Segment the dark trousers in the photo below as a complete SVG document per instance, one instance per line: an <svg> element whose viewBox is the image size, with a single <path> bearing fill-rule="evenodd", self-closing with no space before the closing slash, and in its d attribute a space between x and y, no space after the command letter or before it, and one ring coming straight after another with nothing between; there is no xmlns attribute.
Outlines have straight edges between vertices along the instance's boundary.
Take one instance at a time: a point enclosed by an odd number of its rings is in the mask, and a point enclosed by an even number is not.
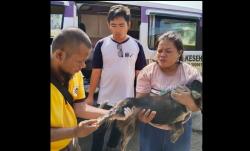
<svg viewBox="0 0 250 151"><path fill-rule="evenodd" d="M102 149L104 145L104 139L106 132L108 128L106 124L105 123L99 127L98 130L93 133L93 137L92 150L90 151L102 151ZM120 142L120 138L121 134L119 130L116 126L116 121L114 121L111 125L111 131L109 139L107 145L107 147L115 148L119 143ZM105 104L104 109L109 109L112 107Z"/></svg>

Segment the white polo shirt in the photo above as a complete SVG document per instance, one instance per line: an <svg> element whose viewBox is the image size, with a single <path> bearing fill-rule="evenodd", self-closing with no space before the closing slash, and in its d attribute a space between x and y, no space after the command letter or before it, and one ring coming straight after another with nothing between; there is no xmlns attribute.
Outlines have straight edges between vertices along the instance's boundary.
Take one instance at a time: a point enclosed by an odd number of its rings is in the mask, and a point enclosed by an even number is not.
<svg viewBox="0 0 250 151"><path fill-rule="evenodd" d="M97 103L100 104L108 100L108 105L112 106L117 102L128 97L134 97L135 70L140 70L146 65L146 61L144 53L143 48L139 42L135 39L129 36L126 40L121 43L119 43L112 39L111 35L98 41L95 48L93 59L93 68L101 68L102 70L101 77L99 85L99 91ZM120 57L118 54L120 50L121 52ZM122 52L120 49L118 48L122 48ZM122 53L122 58L121 56Z"/></svg>

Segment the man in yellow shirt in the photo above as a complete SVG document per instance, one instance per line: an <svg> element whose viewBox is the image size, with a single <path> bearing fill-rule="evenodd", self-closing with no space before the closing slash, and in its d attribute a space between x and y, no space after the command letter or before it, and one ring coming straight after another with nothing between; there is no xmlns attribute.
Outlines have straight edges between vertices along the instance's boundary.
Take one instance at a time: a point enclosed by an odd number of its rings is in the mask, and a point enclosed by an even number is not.
<svg viewBox="0 0 250 151"><path fill-rule="evenodd" d="M84 137L90 134L96 130L98 126L96 118L108 112L108 110L99 109L88 105L84 102L85 94L83 84L83 76L80 70L85 67L85 62L90 52L91 46L91 42L87 34L79 29L75 28L69 28L62 31L59 35L55 37L52 43L51 62L51 80L57 81L61 88L66 88L66 91L69 92L71 99L65 98L65 94L63 94L55 83L51 82L50 86L51 90L51 151L55 151L68 150L72 147L72 139L75 137ZM79 117L92 120L81 121L77 126L77 121L76 117Z"/></svg>

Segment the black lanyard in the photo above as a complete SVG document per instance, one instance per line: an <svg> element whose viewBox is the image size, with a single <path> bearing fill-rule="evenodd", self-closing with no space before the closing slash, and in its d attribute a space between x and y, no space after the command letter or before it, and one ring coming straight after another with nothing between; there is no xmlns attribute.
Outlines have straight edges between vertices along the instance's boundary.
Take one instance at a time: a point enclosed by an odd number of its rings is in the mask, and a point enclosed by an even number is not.
<svg viewBox="0 0 250 151"><path fill-rule="evenodd" d="M53 76L51 76L51 84L52 82L55 86L60 92L64 97L66 105L68 103L73 107L74 102L73 99L72 95L69 93L68 89L64 86Z"/></svg>

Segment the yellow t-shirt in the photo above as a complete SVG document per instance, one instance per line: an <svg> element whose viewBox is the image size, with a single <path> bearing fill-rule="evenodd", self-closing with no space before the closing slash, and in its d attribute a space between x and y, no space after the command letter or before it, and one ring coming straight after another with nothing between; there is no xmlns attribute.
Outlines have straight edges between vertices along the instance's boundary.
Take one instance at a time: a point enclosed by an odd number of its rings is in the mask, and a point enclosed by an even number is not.
<svg viewBox="0 0 250 151"><path fill-rule="evenodd" d="M66 104L66 103L63 96L57 88L51 83L50 85L51 91L51 127L60 128L70 127L74 127L77 125L77 121L76 116L73 109L69 103ZM69 82L69 87L68 89L74 100L82 99L85 98L85 93L83 83L83 76L80 70L79 72L75 74ZM58 151L62 149L68 145L72 139L64 139L57 141L51 142L51 151Z"/></svg>

